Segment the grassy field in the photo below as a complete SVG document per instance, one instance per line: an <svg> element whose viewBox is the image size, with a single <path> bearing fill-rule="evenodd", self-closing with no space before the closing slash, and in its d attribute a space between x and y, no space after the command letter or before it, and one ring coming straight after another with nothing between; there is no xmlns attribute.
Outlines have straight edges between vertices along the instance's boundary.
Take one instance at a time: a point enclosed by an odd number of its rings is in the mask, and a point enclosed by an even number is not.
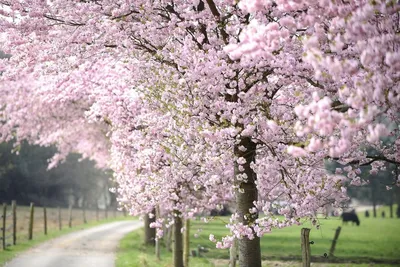
<svg viewBox="0 0 400 267"><path fill-rule="evenodd" d="M25 250L40 243L64 234L112 221L124 219L132 219L132 217L123 217L122 212L107 211L107 215L104 210L97 213L93 210L85 211L87 223L84 225L83 215L83 211L79 209L72 209L72 228L68 228L69 213L68 209L61 209L61 213L62 231L59 230L58 213L58 208L47 208L47 229L48 234L44 235L44 218L43 207L35 207L34 217L33 240L29 241L28 238L29 211L29 207L23 206L17 206L17 246L10 246L4 251L0 249L0 267L6 262ZM6 228L9 228L12 224L12 218L7 216ZM12 243L12 238L8 238L6 243ZM7 235L11 235L11 230L8 230ZM8 211L12 211L10 205Z"/></svg>
<svg viewBox="0 0 400 267"><path fill-rule="evenodd" d="M319 230L312 227L308 221L301 226L296 226L288 228L274 230L262 238L261 243L262 256L264 261L263 266L298 266L298 262L301 258L300 239L300 232L302 227L312 228L310 238L315 243L311 246L313 262L320 262L312 266L369 266L373 264L377 266L400 266L400 218L388 218L388 211L385 218L365 218L363 213L358 215L361 222L360 226L352 225L342 225L340 218L319 219L321 226ZM216 249L214 244L209 241L209 234L213 233L218 239L228 233L224 225L229 218L219 217L206 224L199 220L191 221L191 250L195 250L199 245L208 248L209 252L205 253L202 258L191 258L191 266L228 266L229 251ZM142 245L141 231L135 231L122 240L117 261L117 267L140 266L172 266L171 254L165 251L162 252L162 261L158 262L154 256L154 248L149 248ZM339 225L342 229L335 249L335 257L325 258L324 253L328 254L335 231ZM382 209L377 212L380 216ZM322 263L328 261L332 263Z"/></svg>
<svg viewBox="0 0 400 267"><path fill-rule="evenodd" d="M297 226L281 229L274 229L271 233L264 236L261 241L261 249L263 259L299 259L301 255L300 240L300 232L303 227L311 228L310 240L315 241L311 248L311 252L315 260L325 260L324 253L329 254L329 250L337 227L341 225L342 229L336 247L335 253L335 258L328 260L342 261L368 262L370 261L381 262L400 262L400 219L394 218L365 218L363 214L359 214L360 222L360 226L348 224L343 226L339 217L333 217L326 219L321 218L319 222L321 226L319 230L312 227L309 222L305 222L302 226ZM223 221L218 218L205 225L202 221L192 221L192 233L198 233L198 238L191 238L191 247L197 247L197 245L208 247L209 251L206 256L209 258L228 258L229 254L228 250L223 250L215 249L213 244L208 239L210 233L214 234L216 238L220 238L228 232L224 227Z"/></svg>

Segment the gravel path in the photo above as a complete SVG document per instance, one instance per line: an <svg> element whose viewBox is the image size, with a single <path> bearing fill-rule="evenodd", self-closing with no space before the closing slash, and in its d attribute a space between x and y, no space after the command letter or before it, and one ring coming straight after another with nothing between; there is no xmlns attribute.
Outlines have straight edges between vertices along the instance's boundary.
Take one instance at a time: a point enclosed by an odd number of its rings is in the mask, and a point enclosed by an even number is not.
<svg viewBox="0 0 400 267"><path fill-rule="evenodd" d="M119 240L128 233L138 228L142 227L142 223L137 221L123 221L121 222L116 222L103 225L62 236L44 243L23 253L4 266L7 267L94 267L114 267L115 253Z"/></svg>

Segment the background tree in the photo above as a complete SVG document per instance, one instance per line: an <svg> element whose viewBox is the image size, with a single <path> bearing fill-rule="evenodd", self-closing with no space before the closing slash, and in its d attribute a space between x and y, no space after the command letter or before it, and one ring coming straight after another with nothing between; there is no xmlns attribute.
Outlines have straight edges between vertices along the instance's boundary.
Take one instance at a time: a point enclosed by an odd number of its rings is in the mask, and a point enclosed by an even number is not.
<svg viewBox="0 0 400 267"><path fill-rule="evenodd" d="M55 168L48 170L48 161L56 152L55 147L43 147L30 145L25 142L21 143L20 147L15 148L12 142L0 144L0 164L1 168L0 179L0 201L6 201L17 200L18 203L27 205L31 202L41 205L50 206L67 206L71 204L88 207L96 207L99 200L104 193L104 184L109 187L107 182L110 176L110 174L96 168L94 161L84 160L80 160L80 155L74 154L69 155L63 164L61 164ZM17 151L13 153L12 150Z"/></svg>

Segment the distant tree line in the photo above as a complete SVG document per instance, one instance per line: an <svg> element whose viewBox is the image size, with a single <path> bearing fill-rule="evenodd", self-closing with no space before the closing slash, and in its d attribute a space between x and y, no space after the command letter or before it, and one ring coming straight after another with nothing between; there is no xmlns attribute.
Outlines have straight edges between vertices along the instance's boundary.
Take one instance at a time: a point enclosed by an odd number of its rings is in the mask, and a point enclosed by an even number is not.
<svg viewBox="0 0 400 267"><path fill-rule="evenodd" d="M109 192L111 172L97 169L94 162L86 159L82 160L80 154L70 154L65 161L55 168L48 170L48 160L53 156L56 151L55 147L42 147L25 143L15 148L11 142L6 143L0 143L0 202L9 202L16 199L19 204L28 204L34 201L37 205L56 206L66 206L71 205L92 208L97 206L101 208L115 204L115 196Z"/></svg>

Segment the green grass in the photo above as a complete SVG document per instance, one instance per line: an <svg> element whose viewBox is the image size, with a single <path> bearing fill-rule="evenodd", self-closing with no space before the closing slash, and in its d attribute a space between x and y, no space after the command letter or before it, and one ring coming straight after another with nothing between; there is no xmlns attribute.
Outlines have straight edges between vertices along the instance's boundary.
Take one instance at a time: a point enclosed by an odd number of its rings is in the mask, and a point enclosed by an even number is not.
<svg viewBox="0 0 400 267"><path fill-rule="evenodd" d="M297 226L281 229L276 229L262 238L261 243L263 266L298 266L301 258L300 233L302 227L312 228L310 238L314 243L311 247L313 258L313 266L330 267L345 267L355 266L359 267L376 266L394 266L400 262L400 219L394 218L388 218L388 212L385 218L365 218L363 212L359 216L361 223L359 227L351 225L342 225L340 218L320 219L320 230L311 227L310 222L306 222L301 226ZM228 233L225 224L229 221L229 217L216 217L208 223L195 219L191 223L191 238L190 242L191 250L195 250L199 245L208 248L209 252L203 254L201 258L190 258L190 266L214 266L219 267L228 265L229 251L216 249L215 244L209 241L209 234L213 233L219 239ZM172 254L162 248L161 261L157 260L154 254L154 247L143 246L143 228L131 233L121 241L117 256L116 267L136 266L151 267L172 267ZM334 258L323 258L324 253L328 254L335 231L339 225L342 229L336 247Z"/></svg>
<svg viewBox="0 0 400 267"><path fill-rule="evenodd" d="M342 226L342 223L339 217L335 217L326 219L320 219L320 229L318 230L311 226L309 222L305 222L302 226L296 226L280 229L275 229L270 233L264 236L261 241L261 249L263 259L297 259L301 258L300 236L301 227L311 228L310 240L314 241L311 250L314 260L319 261L325 260L324 253L329 254L329 249L337 227L341 225L342 229L336 246L335 257L328 260L332 261L379 262L400 262L400 219L394 218L388 218L388 212L386 212L386 218L365 218L363 213L358 215L361 223L358 227L350 224ZM207 258L225 259L229 258L229 254L228 250L223 250L215 249L215 245L208 240L209 234L212 233L219 239L229 232L224 225L228 218L217 218L206 224L198 220L192 222L191 237L191 246L196 247L199 245L208 247L209 251L206 255ZM192 237L197 231L198 237Z"/></svg>
<svg viewBox="0 0 400 267"><path fill-rule="evenodd" d="M155 253L155 248L152 246L147 246L143 244L144 236L143 229L139 229L130 233L122 239L119 245L116 261L116 267L129 267L133 266L152 267L173 267L172 253L168 252L166 248L162 246L160 256L161 260L157 260ZM190 258L190 267L203 267L214 266L205 258Z"/></svg>
<svg viewBox="0 0 400 267"><path fill-rule="evenodd" d="M10 246L4 251L0 250L0 266L4 266L5 263L15 257L19 254L36 245L54 238L76 231L85 229L96 226L102 224L116 221L127 220L132 220L132 217L121 217L115 218L104 219L100 221L96 222L90 222L87 224L83 224L75 226L71 228L65 228L60 231L58 230L50 230L46 236L42 233L35 235L33 240L29 241L30 240L18 240L18 244L14 246Z"/></svg>

